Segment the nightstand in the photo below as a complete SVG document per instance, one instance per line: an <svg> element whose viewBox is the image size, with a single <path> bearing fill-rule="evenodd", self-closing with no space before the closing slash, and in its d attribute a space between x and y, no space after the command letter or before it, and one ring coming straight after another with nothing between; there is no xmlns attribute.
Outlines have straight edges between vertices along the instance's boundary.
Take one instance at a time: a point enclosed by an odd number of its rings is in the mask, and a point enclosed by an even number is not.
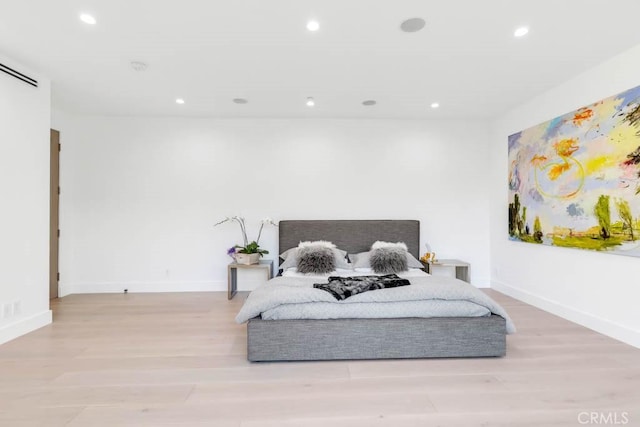
<svg viewBox="0 0 640 427"><path fill-rule="evenodd" d="M228 266L228 300L231 300L235 295L237 291L237 273L238 269L264 269L266 273L267 280L273 279L273 260L260 260L259 264L252 264L250 265L234 263L230 263Z"/></svg>
<svg viewBox="0 0 640 427"><path fill-rule="evenodd" d="M455 277L466 282L470 283L469 271L470 265L469 263L460 260L454 259L439 259L435 262L427 262L426 267L427 273L435 275L443 275L441 271L446 269L454 271Z"/></svg>

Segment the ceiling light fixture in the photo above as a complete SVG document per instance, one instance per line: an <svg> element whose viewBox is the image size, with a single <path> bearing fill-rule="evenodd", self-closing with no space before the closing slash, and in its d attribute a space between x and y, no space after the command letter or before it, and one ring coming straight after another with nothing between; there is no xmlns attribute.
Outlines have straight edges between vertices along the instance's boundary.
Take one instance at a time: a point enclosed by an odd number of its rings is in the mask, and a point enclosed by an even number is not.
<svg viewBox="0 0 640 427"><path fill-rule="evenodd" d="M94 25L97 23L96 18L91 15L86 13L82 13L81 15L80 13L79 19L83 22L89 25Z"/></svg>
<svg viewBox="0 0 640 427"><path fill-rule="evenodd" d="M516 29L514 33L514 37L518 37L517 38L525 36L529 32L529 28L527 27L520 27Z"/></svg>
<svg viewBox="0 0 640 427"><path fill-rule="evenodd" d="M440 104L436 102L435 102L431 104L431 108L434 109L436 109L440 107Z"/></svg>
<svg viewBox="0 0 640 427"><path fill-rule="evenodd" d="M320 23L314 20L312 20L307 23L306 28L310 31L314 32L318 30L319 30L320 25L318 24Z"/></svg>
<svg viewBox="0 0 640 427"><path fill-rule="evenodd" d="M308 97L306 103L307 106L310 107L314 107L315 105L315 101L312 97Z"/></svg>
<svg viewBox="0 0 640 427"><path fill-rule="evenodd" d="M183 105L181 104L185 104L185 100L181 98L177 98L175 102L178 104Z"/></svg>
<svg viewBox="0 0 640 427"><path fill-rule="evenodd" d="M424 19L416 17L417 18L411 18L406 20L401 23L400 27L402 31L410 33L417 32L421 30L425 27L426 23Z"/></svg>
<svg viewBox="0 0 640 427"><path fill-rule="evenodd" d="M362 102L362 105L367 106L373 106L377 104L378 103L374 100L366 100Z"/></svg>
<svg viewBox="0 0 640 427"><path fill-rule="evenodd" d="M239 104L247 104L248 102L248 100L244 98L234 98L233 101L234 103Z"/></svg>

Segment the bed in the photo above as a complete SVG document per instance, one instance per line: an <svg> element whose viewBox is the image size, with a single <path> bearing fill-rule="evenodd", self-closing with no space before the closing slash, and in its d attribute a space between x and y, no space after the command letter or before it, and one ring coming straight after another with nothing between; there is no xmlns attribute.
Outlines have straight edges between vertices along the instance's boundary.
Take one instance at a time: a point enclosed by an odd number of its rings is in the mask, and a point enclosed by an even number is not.
<svg viewBox="0 0 640 427"><path fill-rule="evenodd" d="M247 359L253 362L276 361L382 359L463 357L502 357L506 354L507 315L502 313L504 317L495 314L479 317L421 317L265 320L258 316L251 318L247 321ZM419 258L420 221L408 220L309 220L305 221L281 221L279 225L279 253L296 246L300 241L317 240L328 240L350 253L366 252L376 240L405 242L410 253Z"/></svg>

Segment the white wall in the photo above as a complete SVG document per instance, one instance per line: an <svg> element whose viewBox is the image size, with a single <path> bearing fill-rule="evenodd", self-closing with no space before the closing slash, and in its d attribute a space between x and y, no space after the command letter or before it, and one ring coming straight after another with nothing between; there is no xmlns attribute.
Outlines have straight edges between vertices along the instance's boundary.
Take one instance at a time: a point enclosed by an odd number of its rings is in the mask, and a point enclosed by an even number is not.
<svg viewBox="0 0 640 427"><path fill-rule="evenodd" d="M121 291L226 290L226 249L241 240L239 230L233 223L212 229L213 223L228 215L245 215L250 234L255 238L259 220L267 215L275 219L419 219L422 225L422 249L428 240L440 258L455 257L470 261L472 280L478 286L489 285L487 124L464 121L269 120L251 119L226 120L165 118L129 118L78 116L56 112L53 123L62 131L61 270L61 292L66 293ZM260 244L275 254L277 249L277 229L266 229ZM244 281L245 289L256 284Z"/></svg>
<svg viewBox="0 0 640 427"><path fill-rule="evenodd" d="M35 88L0 72L0 194L2 198L0 212L0 344L50 323L48 275L49 254L49 174L50 84L48 80L36 75L19 64L0 56L0 62L40 80L40 88Z"/></svg>
<svg viewBox="0 0 640 427"><path fill-rule="evenodd" d="M625 90L640 85L640 46L622 54L509 112L494 123L491 134L491 225L491 247L492 287L591 328L640 347L640 310L637 305L640 300L640 259L571 249L542 246L508 241L507 236L508 225L507 156L507 136L514 133Z"/></svg>

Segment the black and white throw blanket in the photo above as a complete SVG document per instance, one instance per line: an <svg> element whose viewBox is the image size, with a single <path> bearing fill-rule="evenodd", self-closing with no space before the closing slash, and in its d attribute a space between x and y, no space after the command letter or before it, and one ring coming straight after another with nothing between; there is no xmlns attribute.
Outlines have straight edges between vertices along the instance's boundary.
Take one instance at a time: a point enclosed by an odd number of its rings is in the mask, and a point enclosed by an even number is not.
<svg viewBox="0 0 640 427"><path fill-rule="evenodd" d="M409 280L401 278L395 274L377 276L363 276L345 277L329 276L328 283L314 284L314 288L320 289L328 292L334 296L337 300L343 300L357 294L373 290L398 287L411 285Z"/></svg>

